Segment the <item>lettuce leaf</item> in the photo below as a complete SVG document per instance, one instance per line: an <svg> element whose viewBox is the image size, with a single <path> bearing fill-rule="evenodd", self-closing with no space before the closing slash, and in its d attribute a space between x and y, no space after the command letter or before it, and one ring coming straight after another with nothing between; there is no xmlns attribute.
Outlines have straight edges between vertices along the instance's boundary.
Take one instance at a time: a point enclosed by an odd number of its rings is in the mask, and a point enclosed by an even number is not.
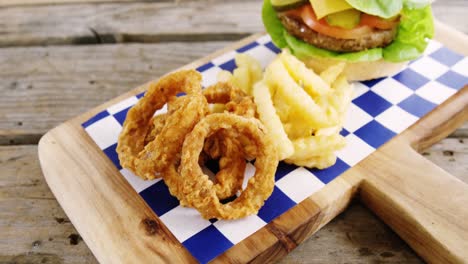
<svg viewBox="0 0 468 264"><path fill-rule="evenodd" d="M424 51L428 43L427 40L433 38L434 34L434 27L432 13L430 5L420 9L415 9L403 8L401 15L401 22L399 26L397 36L391 44L383 49L383 58L388 61L396 62L412 60L420 56Z"/></svg>
<svg viewBox="0 0 468 264"><path fill-rule="evenodd" d="M284 38L283 33L285 30L281 22L277 16L276 12L271 4L270 0L264 0L262 11L262 20L266 30L272 39L272 41L277 47L281 49L287 47L287 43Z"/></svg>
<svg viewBox="0 0 468 264"><path fill-rule="evenodd" d="M374 61L382 58L388 61L395 62L401 62L415 59L423 53L428 43L427 39L433 37L434 33L434 29L432 13L430 5L419 9L411 9L405 6L401 11L401 20L395 40L388 46L384 48L369 49L364 51L343 53L334 52L316 47L296 38L288 33L283 26L281 22L277 17L276 12L271 5L270 0L264 0L262 12L262 17L266 30L271 37L273 42L277 47L282 48L289 47L293 54L301 58L314 57L318 57L334 59L352 62L365 61Z"/></svg>
<svg viewBox="0 0 468 264"><path fill-rule="evenodd" d="M275 11L272 6L270 0L264 0L264 4L262 8L262 19L268 34L271 36L273 42L277 47L281 48L285 48L287 45L286 41L283 36L283 32L285 30L281 22L278 18Z"/></svg>

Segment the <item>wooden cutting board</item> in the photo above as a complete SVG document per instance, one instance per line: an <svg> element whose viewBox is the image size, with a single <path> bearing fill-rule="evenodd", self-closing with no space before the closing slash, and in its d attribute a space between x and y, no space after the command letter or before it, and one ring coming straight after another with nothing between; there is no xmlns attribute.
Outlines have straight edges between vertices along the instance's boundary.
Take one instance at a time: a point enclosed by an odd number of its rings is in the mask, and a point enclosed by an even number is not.
<svg viewBox="0 0 468 264"><path fill-rule="evenodd" d="M212 262L254 262L263 263L281 258L344 210L352 198L356 196L390 226L422 257L429 262L457 263L468 261L468 185L455 178L427 160L418 153L445 137L468 119L468 85L405 131L380 148L363 161L350 169L322 189L218 257ZM47 183L70 219L98 260L103 263L145 263L152 262L190 263L197 262L169 231L143 200L126 181L112 163L93 142L80 125L99 112L129 96L141 93L146 87L141 86L53 129L42 138L39 144L39 158ZM440 23L436 23L436 39L451 49L468 56L468 37ZM234 45L184 67L191 68L201 65L226 52L242 46L259 37L257 34Z"/></svg>

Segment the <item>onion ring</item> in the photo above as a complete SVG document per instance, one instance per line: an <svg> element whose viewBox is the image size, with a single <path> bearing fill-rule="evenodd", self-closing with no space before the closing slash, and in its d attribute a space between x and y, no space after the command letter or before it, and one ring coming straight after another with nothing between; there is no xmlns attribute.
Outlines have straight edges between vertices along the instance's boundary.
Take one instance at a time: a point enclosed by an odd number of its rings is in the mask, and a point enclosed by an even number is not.
<svg viewBox="0 0 468 264"><path fill-rule="evenodd" d="M157 115L152 118L150 123L150 127L148 133L145 138L144 145L146 145L150 142L154 140L156 137L162 130L165 124L167 118L167 114L165 113L163 114Z"/></svg>
<svg viewBox="0 0 468 264"><path fill-rule="evenodd" d="M219 82L211 86L210 86L203 90L203 94L210 104L225 104L225 111L246 117L255 117L256 113L256 106L252 96L248 96L244 91L234 86L229 82ZM222 130L207 138L205 143L204 152L213 158L217 158L221 156L222 150L218 149L222 146L225 139L235 140L238 143L232 143L231 145L236 144L242 146L242 148L237 148L238 150L243 152L246 159L251 160L254 155L252 155L255 148L246 137L242 135L238 135L236 139L229 135L230 131ZM219 184L215 185L218 197L222 199L228 198L236 194L237 191L241 190L244 176L245 162L243 162L244 165L242 171L238 171L240 174L232 173L233 177L227 177L230 173L226 173L217 175L216 179ZM220 161L220 166L223 161L222 158ZM232 165L234 167L239 168L238 166Z"/></svg>
<svg viewBox="0 0 468 264"><path fill-rule="evenodd" d="M248 117L255 117L256 111L256 106L252 96L248 96L245 92L238 88L234 87L231 83L227 82L219 82L211 86L210 86L203 90L203 94L207 100L211 104L225 104L227 111L241 116Z"/></svg>
<svg viewBox="0 0 468 264"><path fill-rule="evenodd" d="M230 82L219 82L211 86L210 86L203 90L203 94L210 104L225 104L225 108L227 112L250 118L252 117L256 117L256 105L252 96L248 96L245 92L240 89L235 87ZM220 152L217 148L220 144L216 141L223 141L217 136L212 136L207 139L207 143L205 145L205 151L211 156L215 156ZM248 139L241 134L237 139L242 146L247 160L251 160L254 155L255 146L250 146L250 143Z"/></svg>
<svg viewBox="0 0 468 264"><path fill-rule="evenodd" d="M162 78L157 82L151 84L145 96L138 101L138 103L129 110L118 141L117 152L122 166L131 170L137 175L144 179L152 179L160 177L165 168L174 161L174 156L179 153L185 136L193 127L206 113L207 105L205 98L201 94L201 75L194 70L184 70L166 76ZM151 120L155 112L160 109L169 101L180 92L184 92L188 94L183 99L186 103L169 115L162 130L154 140L145 145L145 139L151 126Z"/></svg>
<svg viewBox="0 0 468 264"><path fill-rule="evenodd" d="M213 153L210 154L206 153L214 159L219 159L219 170L215 176L216 182L214 188L219 199L226 199L233 196L242 189L242 185L245 174L246 162L241 148L238 141L230 135L229 131L224 130L220 130L211 137L215 137L219 140L213 141L217 143L217 149L214 156L211 156ZM209 140L205 141L209 143Z"/></svg>
<svg viewBox="0 0 468 264"><path fill-rule="evenodd" d="M224 219L237 219L258 212L264 202L272 193L274 186L274 176L278 162L276 150L269 135L259 127L259 123L247 118L232 114L224 113L222 114L211 114L202 119L187 136L183 145L180 169L180 174L182 185L180 187L189 206L193 207L199 211L204 218L209 219L213 218ZM230 130L239 134L249 134L254 141L257 148L255 166L256 170L255 174L248 182L246 189L233 201L222 205L213 188L213 182L210 181L208 176L203 173L201 168L198 163L198 158L204 146L204 139L222 129Z"/></svg>
<svg viewBox="0 0 468 264"><path fill-rule="evenodd" d="M246 162L241 150L236 141L230 139L225 131L218 131L217 136L224 138L224 141L215 141L221 144L216 151L221 151L214 156L207 153L201 153L199 160L199 165L202 166L208 159L219 159L219 170L215 176L216 182L214 188L219 199L226 199L232 197L240 190L241 190L244 177L244 173L246 166ZM179 199L182 205L186 205L184 197L179 189L181 179L177 171L180 164L180 155L176 155L173 163L168 166L162 174L165 182L168 187L171 194ZM151 137L157 131L159 127L163 126L165 121L164 114L155 117L153 122L154 128L149 135Z"/></svg>
<svg viewBox="0 0 468 264"><path fill-rule="evenodd" d="M242 184L246 165L245 159L239 155L243 153L235 149L239 146L228 143L228 146L223 149L227 152L219 159L219 167L220 169L215 176L216 180L216 184L213 185L213 189L219 199L226 199L231 197L242 188ZM171 194L177 198L182 206L190 206L191 203L189 202L183 192L183 184L182 179L177 170L181 168L178 163L170 165L164 172L164 181L168 188ZM207 159L203 155L199 155L200 159ZM197 164L201 165L197 158Z"/></svg>
<svg viewBox="0 0 468 264"><path fill-rule="evenodd" d="M201 75L195 71L189 70L171 74L150 85L146 94L128 113L118 140L117 152L122 166L131 170L142 179L163 178L171 193L180 200L181 205L195 207L206 218L235 219L257 212L271 194L274 186L274 174L277 163L277 154L271 140L261 128L261 122L255 119L256 108L252 97L248 97L241 90L234 88L230 84L222 83L214 86L203 93L201 89ZM247 188L238 198L226 205L220 204L220 199L229 198L241 190L246 166L245 156L246 150L253 147L256 159L256 174L249 181ZM215 184L201 171L200 162L207 158L219 158L219 170L215 177ZM224 104L228 113L209 115L207 98L211 102L220 102ZM187 176L189 170L185 164L193 159L199 171ZM209 146L211 136L216 139L209 153L202 153L206 138ZM168 112L154 117L154 113L168 103ZM210 190L205 189L190 189L201 184L209 186ZM176 97L180 92L185 92L186 96ZM252 139L255 143L249 143ZM202 137L197 136L201 133Z"/></svg>
<svg viewBox="0 0 468 264"><path fill-rule="evenodd" d="M200 157L200 164L202 165L209 159L219 159L219 171L215 174L216 184L214 187L219 198L224 199L234 196L242 187L246 165L245 159L237 141L230 138L226 130L220 130L213 137L218 137L225 140L209 141L217 143L215 150L210 153L203 153ZM178 108L186 104L184 97L180 97L168 104L168 113L158 115L153 117L151 121L151 129L146 137L145 142L153 141L161 132L163 127L167 125L167 120ZM183 201L183 197L178 190L180 178L177 172L180 159L181 145L179 152L174 156L174 160L162 174L163 177L172 195L176 196L179 200Z"/></svg>

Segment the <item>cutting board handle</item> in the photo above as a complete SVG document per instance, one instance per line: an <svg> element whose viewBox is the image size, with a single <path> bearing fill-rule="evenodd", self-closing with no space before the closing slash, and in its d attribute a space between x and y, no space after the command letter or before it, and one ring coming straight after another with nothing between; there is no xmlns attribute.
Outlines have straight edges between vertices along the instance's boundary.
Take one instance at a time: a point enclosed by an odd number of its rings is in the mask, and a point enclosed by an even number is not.
<svg viewBox="0 0 468 264"><path fill-rule="evenodd" d="M365 175L360 187L360 199L395 231L422 257L427 261L433 263L460 263L468 261L468 185L438 167L418 153L448 135L452 131L468 120L468 85L453 97L422 119L407 132L383 147L380 151L370 156L371 162L367 162L360 168Z"/></svg>

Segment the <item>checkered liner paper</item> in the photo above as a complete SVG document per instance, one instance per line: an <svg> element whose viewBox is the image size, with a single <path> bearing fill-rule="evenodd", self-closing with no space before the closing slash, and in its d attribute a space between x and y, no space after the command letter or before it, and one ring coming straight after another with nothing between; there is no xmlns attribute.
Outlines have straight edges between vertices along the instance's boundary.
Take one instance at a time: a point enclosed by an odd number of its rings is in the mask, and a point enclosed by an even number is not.
<svg viewBox="0 0 468 264"><path fill-rule="evenodd" d="M347 146L337 153L338 159L335 165L325 170L310 169L289 165L281 162L277 169L273 194L257 214L243 219L232 221L202 219L196 210L180 206L178 200L170 195L168 189L162 180L144 181L120 166L116 150L117 140L128 110L144 95L132 96L112 106L81 125L97 145L109 158L128 182L146 202L175 236L199 262L206 263L260 229L274 219L322 188L328 183L369 155L382 145L414 123L420 118L440 104L468 83L468 58L453 52L435 41L431 41L424 55L411 63L402 71L395 76L361 83L355 83L355 97L351 105L341 134L346 138ZM196 69L203 74L203 86L206 87L216 81L217 74L222 70L233 71L236 67L234 56L238 53L247 53L261 62L263 68L280 52L272 43L269 36L264 36L251 43L235 51L229 52ZM247 167L244 188L248 179L253 175L254 167L250 162ZM217 164L207 164L208 169L216 172Z"/></svg>

